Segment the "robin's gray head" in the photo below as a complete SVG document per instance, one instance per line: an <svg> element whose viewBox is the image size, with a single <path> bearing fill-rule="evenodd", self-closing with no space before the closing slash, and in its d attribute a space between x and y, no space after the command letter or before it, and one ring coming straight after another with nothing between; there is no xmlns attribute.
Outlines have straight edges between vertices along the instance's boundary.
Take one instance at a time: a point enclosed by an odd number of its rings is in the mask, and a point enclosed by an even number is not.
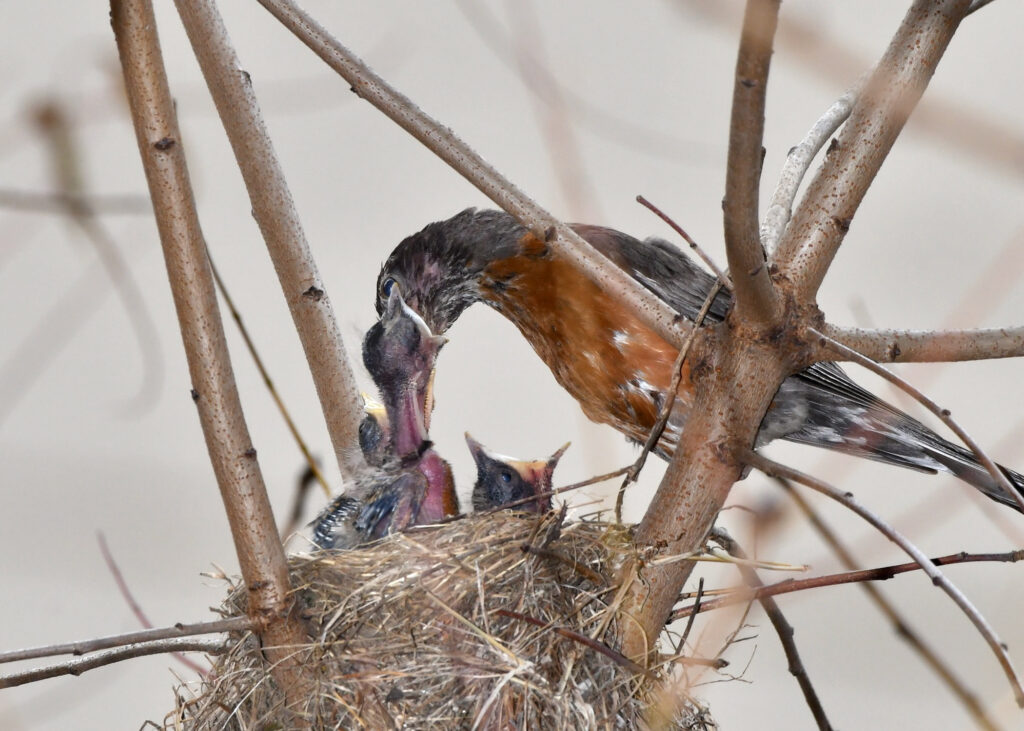
<svg viewBox="0 0 1024 731"><path fill-rule="evenodd" d="M376 308L379 315L384 313L392 288L397 285L406 303L423 317L432 332L443 334L468 306L481 300L480 282L487 266L493 262L515 255L526 230L508 214L500 211L468 209L447 220L430 224L421 231L403 240L393 251L383 266L378 278Z"/></svg>

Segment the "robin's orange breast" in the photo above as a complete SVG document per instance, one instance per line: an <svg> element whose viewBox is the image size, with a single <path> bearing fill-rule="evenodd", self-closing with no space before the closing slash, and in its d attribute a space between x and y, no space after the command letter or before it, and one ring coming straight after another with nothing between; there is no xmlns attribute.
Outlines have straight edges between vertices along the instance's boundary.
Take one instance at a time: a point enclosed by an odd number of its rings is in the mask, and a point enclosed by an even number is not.
<svg viewBox="0 0 1024 731"><path fill-rule="evenodd" d="M644 441L656 421L664 396L670 386L676 350L571 264L556 257L544 242L529 234L523 240L520 255L492 262L485 270L480 287L485 301L513 322L552 371L558 383L577 399L587 416L595 421L609 424L638 441ZM688 368L684 366L674 413L688 410L692 385Z"/></svg>

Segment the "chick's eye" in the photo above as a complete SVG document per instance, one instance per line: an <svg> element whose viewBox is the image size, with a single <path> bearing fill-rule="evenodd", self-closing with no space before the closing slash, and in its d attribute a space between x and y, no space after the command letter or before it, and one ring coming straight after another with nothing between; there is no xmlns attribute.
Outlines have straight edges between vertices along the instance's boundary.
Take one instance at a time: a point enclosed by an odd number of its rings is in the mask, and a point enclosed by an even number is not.
<svg viewBox="0 0 1024 731"><path fill-rule="evenodd" d="M510 471L506 470L502 470L500 474L500 478L503 482L508 483L512 481L512 475Z"/></svg>
<svg viewBox="0 0 1024 731"><path fill-rule="evenodd" d="M385 298L389 297L393 288L397 281L392 277L388 277L383 283L381 289L382 294Z"/></svg>

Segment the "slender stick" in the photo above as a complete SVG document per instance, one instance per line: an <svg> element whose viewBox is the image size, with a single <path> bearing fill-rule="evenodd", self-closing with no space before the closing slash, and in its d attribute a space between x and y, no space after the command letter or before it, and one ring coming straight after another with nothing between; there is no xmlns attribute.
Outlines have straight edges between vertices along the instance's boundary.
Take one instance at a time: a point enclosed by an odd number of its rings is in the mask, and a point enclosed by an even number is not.
<svg viewBox="0 0 1024 731"><path fill-rule="evenodd" d="M1005 328L937 331L886 329L868 329L843 327L827 324L824 329L825 334L877 362L947 362L1016 357L1024 356L1024 326Z"/></svg>
<svg viewBox="0 0 1024 731"><path fill-rule="evenodd" d="M123 69L134 126L155 213L193 387L192 394L225 507L248 597L249 615L258 622L263 644L269 647L296 646L305 639L298 619L290 615L291 598L286 560L236 388L203 237L200 228L174 108L162 59L152 6L149 0L112 0L111 19ZM281 652L267 649L274 675L290 701L297 703L304 697L301 669L296 659L287 660Z"/></svg>
<svg viewBox="0 0 1024 731"><path fill-rule="evenodd" d="M914 398L945 423L970 449L992 477L1001 490L1024 512L1024 496L1013 487L1006 476L981 448L953 419L949 410L941 408L933 401L906 381L879 364L829 337L812 328L808 328L808 332L813 336L820 338L822 344L831 350L839 353L844 357L868 369L896 385Z"/></svg>
<svg viewBox="0 0 1024 731"><path fill-rule="evenodd" d="M994 630L970 601L914 544L879 517L858 503L850 493L846 493L820 480L768 459L750 450L745 458L748 464L770 476L787 478L816 490L839 502L863 518L907 553L931 579L934 584L944 591L974 624L995 654L1014 692L1018 705L1024 709L1024 689L1006 650L1006 646L996 635Z"/></svg>
<svg viewBox="0 0 1024 731"><path fill-rule="evenodd" d="M761 242L768 256L772 256L789 221L798 190L814 158L827 140L849 116L853 105L860 91L861 84L857 84L837 100L814 125L802 141L790 150L760 228Z"/></svg>
<svg viewBox="0 0 1024 731"><path fill-rule="evenodd" d="M770 595L761 595L757 593L764 586L756 571L742 562L747 561L747 555L738 544L724 529L714 528L711 533L711 538L732 556L738 559L737 567L747 584L755 589L754 597L759 601L777 634L787 659L789 672L796 678L809 708L819 729L826 731L832 728L808 673L804 666L794 639L794 629Z"/></svg>
<svg viewBox="0 0 1024 731"><path fill-rule="evenodd" d="M269 373L231 296L212 257L209 257L211 270L217 287L236 325L249 353L290 433L306 462L309 472L322 488L326 496L330 498L331 492L329 486L309 448L294 422Z"/></svg>
<svg viewBox="0 0 1024 731"><path fill-rule="evenodd" d="M759 186L762 166L765 107L768 77L779 10L780 0L747 0L738 52L734 83L726 175L726 189L723 204L725 242L729 268L734 281L733 291L737 310L749 324L764 325L774 322L781 315L781 303L770 278L759 234Z"/></svg>
<svg viewBox="0 0 1024 731"><path fill-rule="evenodd" d="M180 623L169 627L141 630L112 636L5 652L0 653L0 664L44 657L67 654L79 655L110 648L169 639L189 637L197 635L253 630L256 625L250 617L234 617L230 618L200 623L184 624Z"/></svg>
<svg viewBox="0 0 1024 731"><path fill-rule="evenodd" d="M865 194L926 87L966 11L970 0L915 0L883 56L869 78L832 150L807 190L779 244L774 262L779 268L779 276L792 282L797 302L812 302Z"/></svg>
<svg viewBox="0 0 1024 731"><path fill-rule="evenodd" d="M0 689L14 687L50 678L68 675L78 676L89 670L129 659L156 654L188 652L202 652L206 654L220 654L228 648L224 640L205 640L189 638L177 638L129 645L52 665L26 671L0 676Z"/></svg>
<svg viewBox="0 0 1024 731"><path fill-rule="evenodd" d="M359 391L325 287L312 256L288 186L266 129L248 76L234 50L213 0L176 0L176 5L231 144L250 198L253 214L259 226L279 279L311 372L341 473L351 481L364 464L358 448L358 429L363 413Z"/></svg>
<svg viewBox="0 0 1024 731"><path fill-rule="evenodd" d="M879 611L891 622L894 634L908 644L957 697L971 715L978 727L987 731L998 731L979 699L956 674L951 666L943 660L885 595L880 588L869 582L859 584ZM775 478L776 482L785 490L821 537L832 550L846 569L855 571L859 568L851 552L834 531L804 497L787 479ZM904 524L903 521L894 521L895 524Z"/></svg>
<svg viewBox="0 0 1024 731"><path fill-rule="evenodd" d="M923 566L915 561L902 564L843 572L803 579L790 579L767 585L760 584L748 591L732 591L728 594L674 610L670 617L671 622L690 616L697 612L710 611L745 602L811 589L855 583L891 580L900 574L921 570ZM1024 561L1024 549L1001 553L971 554L965 552L929 559L930 564L937 566L982 562L995 562L1012 563Z"/></svg>
<svg viewBox="0 0 1024 731"><path fill-rule="evenodd" d="M259 0L262 5L352 86L353 91L380 110L431 150L490 198L548 244L555 253L570 260L599 286L632 311L667 341L680 347L689 325L678 319L674 310L595 250L567 226L556 219L498 172L449 129L422 111L409 99L390 86L291 0Z"/></svg>

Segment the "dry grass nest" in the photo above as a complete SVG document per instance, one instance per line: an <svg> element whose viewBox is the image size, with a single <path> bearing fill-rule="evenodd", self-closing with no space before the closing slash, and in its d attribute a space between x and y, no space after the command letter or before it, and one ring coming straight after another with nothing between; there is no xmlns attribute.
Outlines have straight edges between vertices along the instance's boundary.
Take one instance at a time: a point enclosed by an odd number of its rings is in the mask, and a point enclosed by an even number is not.
<svg viewBox="0 0 1024 731"><path fill-rule="evenodd" d="M646 728L643 715L669 670L642 671L612 649L625 618L616 608L616 571L633 552L627 528L597 520L566 522L563 514L532 515L508 512L467 518L395 535L359 550L292 556L291 578L299 608L310 629L310 644L295 649L303 661L316 666L317 687L302 709L289 709L252 634L234 635L230 647L198 690L179 689L179 706L167 719L167 728L212 729L279 729L294 726L297 712L316 728L416 729L423 728L541 729L554 728ZM714 728L704 710L685 703L672 725L679 728ZM221 611L229 617L245 614L245 590L235 585Z"/></svg>

